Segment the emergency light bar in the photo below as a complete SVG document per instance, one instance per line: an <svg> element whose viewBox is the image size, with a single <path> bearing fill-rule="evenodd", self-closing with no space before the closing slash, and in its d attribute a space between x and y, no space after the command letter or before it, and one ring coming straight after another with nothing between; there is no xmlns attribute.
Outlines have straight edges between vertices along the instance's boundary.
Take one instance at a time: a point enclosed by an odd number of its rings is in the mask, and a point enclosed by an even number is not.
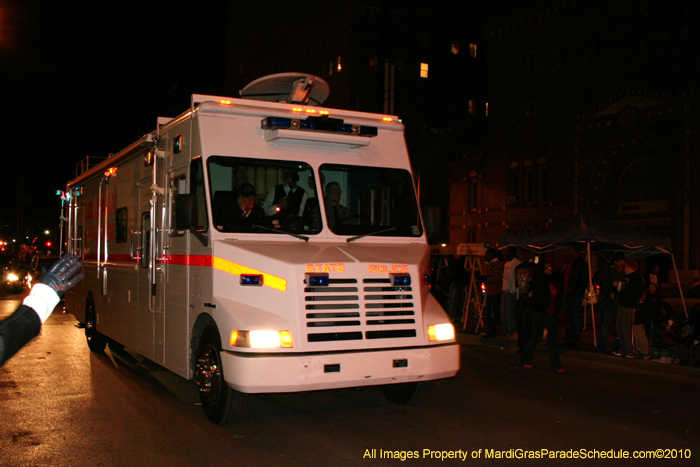
<svg viewBox="0 0 700 467"><path fill-rule="evenodd" d="M263 130L280 129L286 129L314 131L372 137L377 136L378 132L377 127L360 125L347 124L341 119L337 119L325 117L309 117L305 120L279 117L266 117L261 122L261 127Z"/></svg>

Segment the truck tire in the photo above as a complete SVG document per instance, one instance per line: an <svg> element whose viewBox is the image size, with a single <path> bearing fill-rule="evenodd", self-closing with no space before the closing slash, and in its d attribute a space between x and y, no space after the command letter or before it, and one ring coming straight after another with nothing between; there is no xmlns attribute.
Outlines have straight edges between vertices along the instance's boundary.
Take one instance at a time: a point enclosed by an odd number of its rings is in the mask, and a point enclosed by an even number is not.
<svg viewBox="0 0 700 467"><path fill-rule="evenodd" d="M85 334L88 346L93 353L103 353L107 344L107 338L97 331L97 324L95 306L91 298L87 300L85 312Z"/></svg>
<svg viewBox="0 0 700 467"><path fill-rule="evenodd" d="M209 420L218 425L225 425L234 423L242 417L247 406L248 395L235 390L229 387L225 380L220 358L221 348L221 341L217 327L210 326L205 329L201 338L196 360L195 377L204 411Z"/></svg>
<svg viewBox="0 0 700 467"><path fill-rule="evenodd" d="M388 401L402 405L415 405L424 401L430 393L434 385L434 381L422 381L420 382L415 382L394 384L382 386L381 390Z"/></svg>

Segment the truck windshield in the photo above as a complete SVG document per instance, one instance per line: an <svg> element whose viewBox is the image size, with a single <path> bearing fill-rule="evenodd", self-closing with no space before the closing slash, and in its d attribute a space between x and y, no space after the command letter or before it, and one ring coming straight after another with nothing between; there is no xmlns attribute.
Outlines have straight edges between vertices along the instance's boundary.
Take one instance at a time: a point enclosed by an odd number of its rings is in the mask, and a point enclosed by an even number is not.
<svg viewBox="0 0 700 467"><path fill-rule="evenodd" d="M392 236L417 237L423 234L412 177L408 170L376 167L365 167L328 164L320 166L320 175L324 188L326 221L329 227L335 234L357 236L372 234L379 236Z"/></svg>
<svg viewBox="0 0 700 467"><path fill-rule="evenodd" d="M269 229L298 234L311 235L319 233L322 225L313 170L308 164L300 162L212 156L207 162L213 222L216 229L223 232L238 232L269 233Z"/></svg>

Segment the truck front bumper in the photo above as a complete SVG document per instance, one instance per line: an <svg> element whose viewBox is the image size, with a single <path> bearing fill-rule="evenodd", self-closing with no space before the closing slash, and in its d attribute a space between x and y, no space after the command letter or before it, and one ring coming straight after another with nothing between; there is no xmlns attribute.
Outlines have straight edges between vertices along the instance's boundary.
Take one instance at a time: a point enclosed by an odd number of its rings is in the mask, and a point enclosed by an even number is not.
<svg viewBox="0 0 700 467"><path fill-rule="evenodd" d="M460 368L460 345L456 343L430 347L419 347L370 351L308 354L279 354L271 355L221 351L221 360L225 380L232 388L245 393L291 392L391 384L396 383L435 380L454 376Z"/></svg>

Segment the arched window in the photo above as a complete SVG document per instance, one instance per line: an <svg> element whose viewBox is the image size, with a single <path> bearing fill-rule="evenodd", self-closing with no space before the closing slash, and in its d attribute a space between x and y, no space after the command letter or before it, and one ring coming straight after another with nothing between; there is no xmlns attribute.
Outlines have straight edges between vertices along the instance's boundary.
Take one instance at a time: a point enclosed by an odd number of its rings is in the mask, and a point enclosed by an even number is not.
<svg viewBox="0 0 700 467"><path fill-rule="evenodd" d="M623 172L618 182L616 196L618 202L641 201L646 201L668 199L671 193L671 187L668 175L668 169L658 160L651 157L643 157L636 160L627 166Z"/></svg>

